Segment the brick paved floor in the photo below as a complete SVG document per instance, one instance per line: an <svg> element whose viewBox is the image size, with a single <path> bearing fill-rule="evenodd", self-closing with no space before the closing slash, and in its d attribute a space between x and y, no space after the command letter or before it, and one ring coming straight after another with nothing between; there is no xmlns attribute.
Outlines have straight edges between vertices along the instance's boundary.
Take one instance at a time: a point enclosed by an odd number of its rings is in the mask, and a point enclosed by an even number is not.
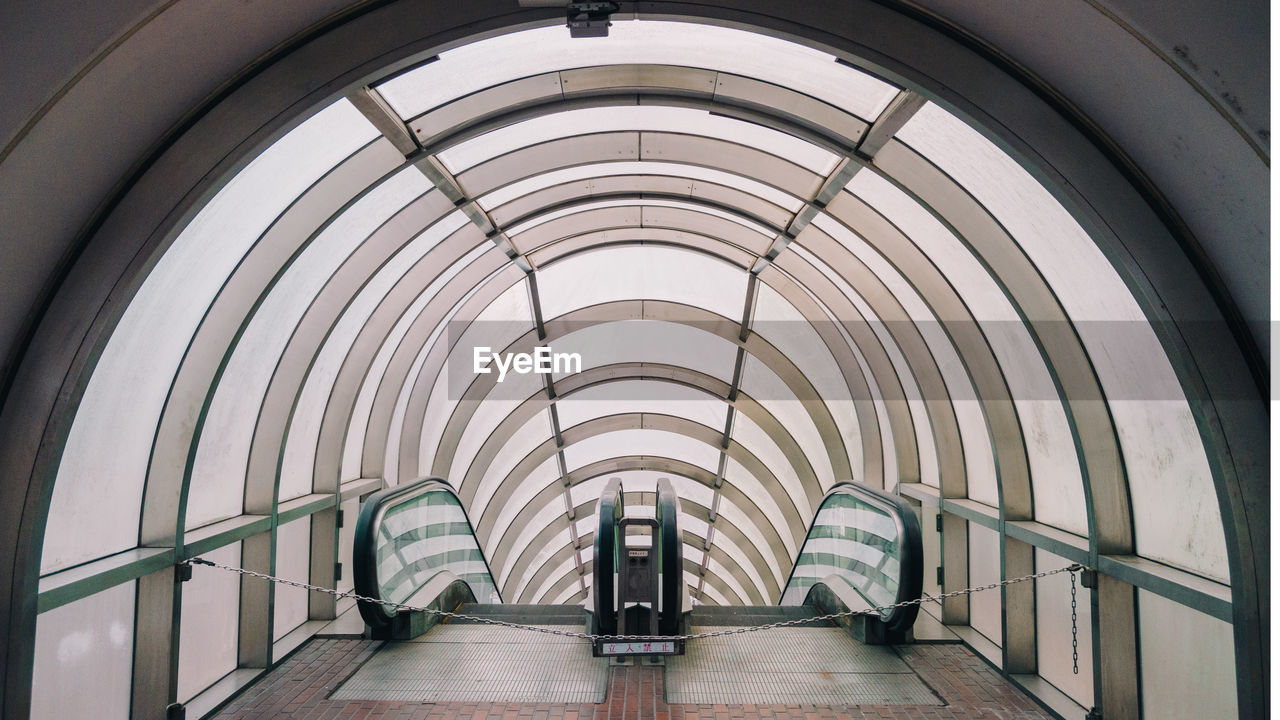
<svg viewBox="0 0 1280 720"><path fill-rule="evenodd" d="M905 718L937 720L967 718L1002 719L1050 719L1030 698L961 645L914 645L897 648L904 660L946 704L942 705L822 706L804 705L668 705L664 700L662 668L649 666L621 666L612 668L607 699L603 704L419 703L384 701L333 701L327 697L382 644L368 640L314 639L223 708L215 717L227 720L265 720L273 718L304 720L853 720L859 718Z"/></svg>

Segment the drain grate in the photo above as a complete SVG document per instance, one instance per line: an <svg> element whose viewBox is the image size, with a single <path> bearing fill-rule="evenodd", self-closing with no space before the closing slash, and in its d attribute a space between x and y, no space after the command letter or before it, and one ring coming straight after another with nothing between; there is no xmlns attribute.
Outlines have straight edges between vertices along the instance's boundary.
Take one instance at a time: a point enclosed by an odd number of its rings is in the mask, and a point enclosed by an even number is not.
<svg viewBox="0 0 1280 720"><path fill-rule="evenodd" d="M334 700L388 700L432 702L600 703L605 699L608 677L608 660L593 658L587 641L482 625L458 625L442 624L412 642L388 643L332 694Z"/></svg>
<svg viewBox="0 0 1280 720"><path fill-rule="evenodd" d="M688 643L686 656L668 658L665 677L666 697L668 703L735 704L881 705L885 704L942 705L940 700L891 648L862 645L837 628L782 628L774 630L706 639Z"/></svg>

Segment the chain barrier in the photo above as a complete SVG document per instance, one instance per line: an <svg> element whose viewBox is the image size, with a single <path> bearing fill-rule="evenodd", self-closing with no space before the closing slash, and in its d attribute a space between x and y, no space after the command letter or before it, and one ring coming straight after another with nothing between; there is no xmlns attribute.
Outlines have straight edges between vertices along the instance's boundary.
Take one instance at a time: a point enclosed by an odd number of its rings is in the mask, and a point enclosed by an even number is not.
<svg viewBox="0 0 1280 720"><path fill-rule="evenodd" d="M862 610L849 610L812 617L795 619L762 625L691 634L668 636L639 636L601 635L513 623L492 618L468 615L449 611L407 605L285 579L200 558L192 558L181 564L207 566L283 585L379 605L400 611L421 612L442 618L459 620L591 641L685 641L727 636L764 630L815 623L862 615L881 614L885 611L930 602L940 603L949 598L962 596L1067 572L1071 573L1073 598L1073 640L1074 636L1074 573L1086 569L1078 564L989 584L954 591L931 597L923 597L890 605Z"/></svg>
<svg viewBox="0 0 1280 720"><path fill-rule="evenodd" d="M1070 576L1070 583L1072 638L1073 674L1079 675L1078 656L1078 648L1077 607L1077 599L1076 578L1074 572Z"/></svg>

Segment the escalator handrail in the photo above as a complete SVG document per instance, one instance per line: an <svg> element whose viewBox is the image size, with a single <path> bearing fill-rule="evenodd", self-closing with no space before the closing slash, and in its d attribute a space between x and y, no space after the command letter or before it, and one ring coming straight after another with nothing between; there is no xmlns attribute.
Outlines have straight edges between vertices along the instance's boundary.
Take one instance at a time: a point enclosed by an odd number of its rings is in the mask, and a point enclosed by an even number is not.
<svg viewBox="0 0 1280 720"><path fill-rule="evenodd" d="M684 588L683 543L678 522L680 511L679 499L669 479L658 478L655 507L656 518L659 523L658 536L654 539L659 549L659 559L662 576L662 611L659 617L659 632L663 635L673 635L679 632L684 602L681 595Z"/></svg>
<svg viewBox="0 0 1280 720"><path fill-rule="evenodd" d="M593 586L592 593L596 626L602 634L617 634L617 613L614 589L614 576L621 551L618 533L618 523L624 515L624 497L620 477L608 479L597 508L598 525L594 543Z"/></svg>
<svg viewBox="0 0 1280 720"><path fill-rule="evenodd" d="M436 477L423 477L412 482L388 487L373 493L362 502L353 537L353 586L356 594L381 600L377 574L377 539L382 520L388 510L409 500L429 492L446 491L457 501L472 537L476 539L476 546L500 603L501 594L493 575L487 558L476 536L474 527L457 493L446 480ZM387 624L395 613L389 613L386 608L359 600L358 605L361 615L371 627L381 627Z"/></svg>
<svg viewBox="0 0 1280 720"><path fill-rule="evenodd" d="M923 593L922 572L923 554L921 528L913 508L899 496L853 482L841 482L829 489L820 502L809 525L797 556L797 563L809 541L819 514L829 499L838 494L851 494L888 512L895 522L898 534L905 546L900 565L900 577L894 604L919 599ZM913 624L918 612L918 605L895 608L888 619L881 619L891 630L904 630ZM795 576L796 564L793 565L779 598L780 605Z"/></svg>

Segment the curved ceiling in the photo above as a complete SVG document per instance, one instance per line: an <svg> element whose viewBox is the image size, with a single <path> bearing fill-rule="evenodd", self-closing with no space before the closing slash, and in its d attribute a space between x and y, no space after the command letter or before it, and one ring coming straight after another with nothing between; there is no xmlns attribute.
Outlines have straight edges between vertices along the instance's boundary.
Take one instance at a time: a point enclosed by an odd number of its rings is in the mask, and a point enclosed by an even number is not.
<svg viewBox="0 0 1280 720"><path fill-rule="evenodd" d="M1035 163L969 122L941 98L814 47L733 27L619 18L606 39L570 39L563 27L533 27L406 57L289 122L199 196L182 199L134 285L119 290L123 308L88 360L56 466L40 560L44 576L139 548L240 541L246 523L336 501L374 486L438 474L456 487L508 602L578 602L588 593L593 504L606 477L621 476L628 493L647 493L658 476L672 477L684 504L686 574L701 603L776 603L817 505L832 484L854 480L935 503L952 500L989 528L1014 523L1047 546L1153 561L1204 596L1220 597L1239 561L1208 410L1141 274L1152 269L1115 250L1129 242ZM541 346L580 357L580 372L477 373L476 348L528 353Z"/></svg>
<svg viewBox="0 0 1280 720"><path fill-rule="evenodd" d="M679 464L686 483L710 487L706 531L690 540L719 550L707 535L725 525L763 553L769 573L747 572L747 558L699 569L738 586L730 596L774 602L819 499L836 482L853 480L891 489L908 482L1001 508L1005 517L1039 522L1226 582L1226 551L1206 459L1190 409L1150 325L1120 278L1076 221L1014 160L942 108L817 50L740 30L666 22L617 21L608 39L571 39L561 27L530 29L458 47L348 95L309 118L260 154L192 218L142 284L96 365L63 453L42 557L46 573L132 547L195 529L364 478L400 482L431 473L456 485L504 590L517 591L566 554L581 568L583 498L572 498L586 467L630 457ZM477 374L476 349L532 353L537 345L578 356L583 373ZM554 526L565 549L516 568L518 550ZM1165 513L1198 517L1190 533L1155 520ZM528 599L547 602L563 590L554 583ZM1115 398L1111 407L1080 407L1085 398Z"/></svg>

